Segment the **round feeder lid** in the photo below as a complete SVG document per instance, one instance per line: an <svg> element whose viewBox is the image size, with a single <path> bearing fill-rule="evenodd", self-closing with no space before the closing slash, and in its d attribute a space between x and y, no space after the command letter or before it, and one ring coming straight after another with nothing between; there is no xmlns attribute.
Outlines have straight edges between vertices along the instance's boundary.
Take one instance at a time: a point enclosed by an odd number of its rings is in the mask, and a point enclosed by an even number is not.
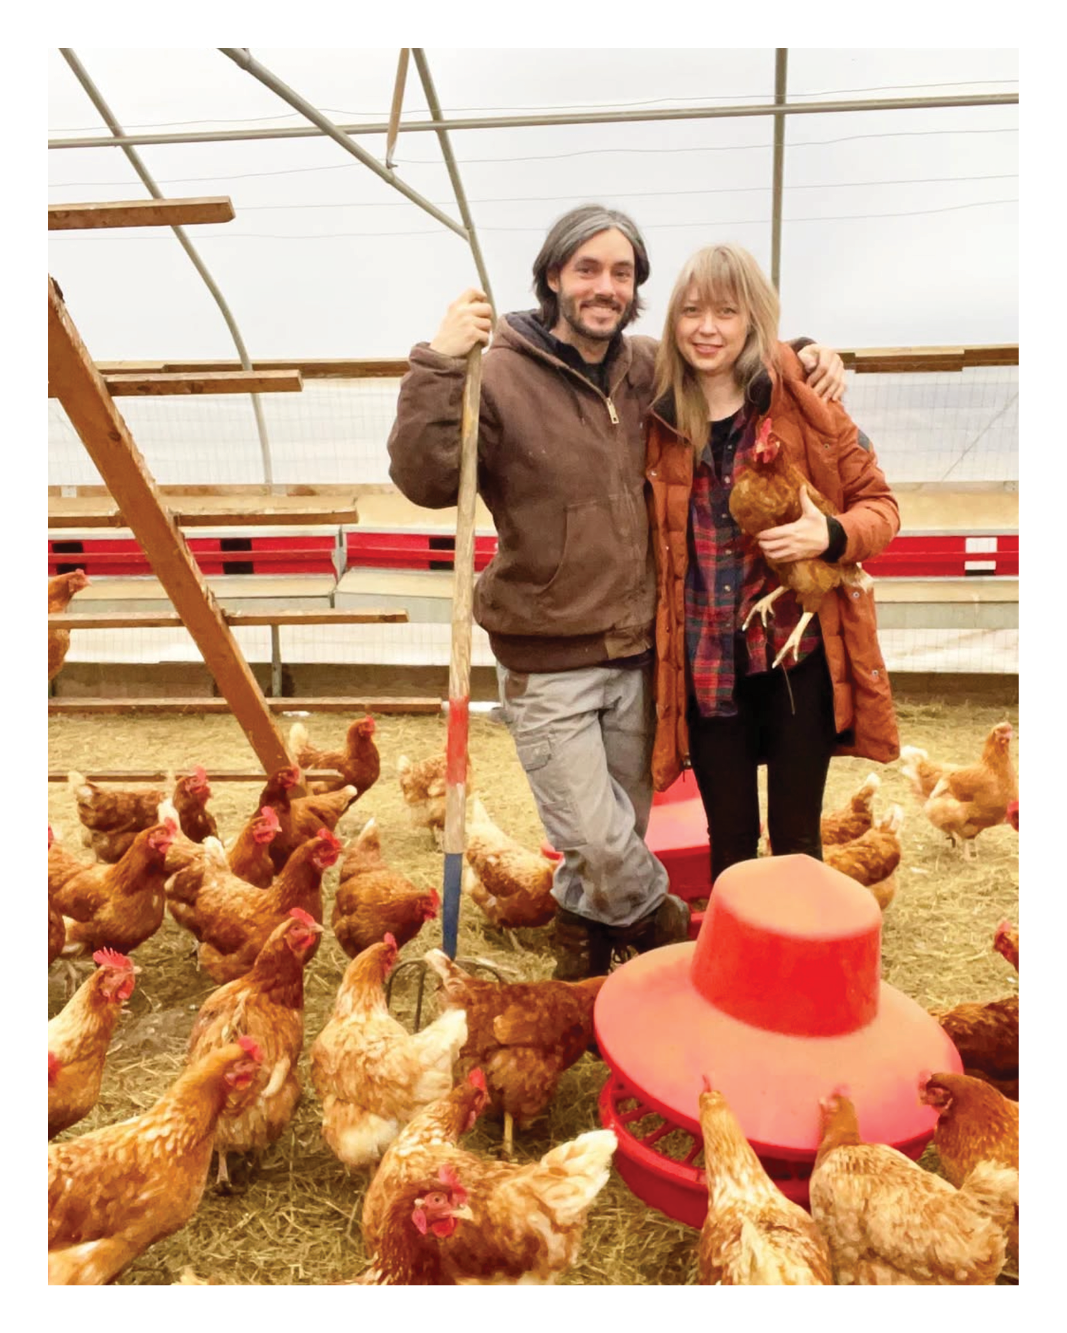
<svg viewBox="0 0 1067 1333"><path fill-rule="evenodd" d="M844 1083L856 1107L863 1138L896 1145L932 1134L938 1116L918 1101L918 1075L923 1069L961 1071L959 1053L934 1019L914 1001L880 980L880 912L869 892L844 875L807 856L786 856L742 862L719 876L697 941L657 949L631 960L611 974L598 995L595 1011L596 1039L605 1061L667 1118L699 1135L698 1100L705 1072L725 1095L746 1136L758 1152L810 1158L819 1143L819 1100Z"/></svg>

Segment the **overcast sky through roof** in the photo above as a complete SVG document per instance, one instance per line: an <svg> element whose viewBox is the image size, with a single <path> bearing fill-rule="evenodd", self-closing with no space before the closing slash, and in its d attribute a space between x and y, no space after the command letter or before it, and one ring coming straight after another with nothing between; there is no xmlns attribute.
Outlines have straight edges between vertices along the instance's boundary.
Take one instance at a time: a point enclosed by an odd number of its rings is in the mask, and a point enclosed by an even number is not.
<svg viewBox="0 0 1067 1333"><path fill-rule="evenodd" d="M1018 107L1009 106L787 116L782 251L783 334L807 333L840 347L1018 341ZM448 301L477 278L469 247L326 137L139 147L142 159L166 197L226 195L235 204L236 220L187 230L229 302L252 357L403 356L415 340L431 338ZM673 278L691 252L715 240L737 240L770 269L773 120L765 117L458 131L450 136L500 311L531 307L530 266L549 224L569 207L595 199L630 212L644 232L653 266L639 331L658 335ZM774 49L606 50L428 50L428 63L444 114L503 114L773 102ZM79 330L96 359L234 357L234 346L215 303L168 228L51 233L48 260ZM273 93L217 50L74 50L126 132L238 129L307 124ZM788 97L804 101L1017 92L1016 50L789 50ZM311 50L252 48L253 57L335 122L388 119L398 49ZM120 149L49 151L49 203L143 198L147 193ZM49 52L49 138L107 133L104 125L61 54ZM402 133L395 152L398 176L458 220L459 216L435 134ZM426 101L412 61L403 105L406 118L427 119ZM386 136L361 135L360 145L381 161Z"/></svg>

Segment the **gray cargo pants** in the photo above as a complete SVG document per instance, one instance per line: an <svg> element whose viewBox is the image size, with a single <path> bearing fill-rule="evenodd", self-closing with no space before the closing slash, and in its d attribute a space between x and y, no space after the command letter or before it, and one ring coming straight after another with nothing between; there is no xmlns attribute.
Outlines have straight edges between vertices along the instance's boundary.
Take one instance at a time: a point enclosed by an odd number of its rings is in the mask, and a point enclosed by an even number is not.
<svg viewBox="0 0 1067 1333"><path fill-rule="evenodd" d="M668 893L668 874L643 841L651 807L652 789L650 766L654 729L651 667L632 669L597 667L549 673L513 672L497 664L501 707L550 843L564 855L554 875L553 895L562 908L605 923L625 927L654 910Z"/></svg>

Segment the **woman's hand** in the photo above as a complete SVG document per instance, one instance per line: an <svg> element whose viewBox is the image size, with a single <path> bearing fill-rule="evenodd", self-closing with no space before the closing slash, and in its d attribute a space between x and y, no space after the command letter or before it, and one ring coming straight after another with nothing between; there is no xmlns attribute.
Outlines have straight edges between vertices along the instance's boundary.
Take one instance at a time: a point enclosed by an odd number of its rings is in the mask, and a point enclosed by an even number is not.
<svg viewBox="0 0 1067 1333"><path fill-rule="evenodd" d="M475 289L468 289L450 305L436 335L430 344L431 349L447 356L465 356L477 343L488 344L491 332L492 310L485 293Z"/></svg>
<svg viewBox="0 0 1067 1333"><path fill-rule="evenodd" d="M801 559L820 557L830 543L829 525L826 516L815 505L806 486L800 492L801 517L794 522L765 530L757 536L763 557L779 562L789 562Z"/></svg>
<svg viewBox="0 0 1067 1333"><path fill-rule="evenodd" d="M845 377L843 360L835 350L813 342L801 349L797 354L806 372L806 384L819 396L830 401L838 401L842 398L845 387Z"/></svg>

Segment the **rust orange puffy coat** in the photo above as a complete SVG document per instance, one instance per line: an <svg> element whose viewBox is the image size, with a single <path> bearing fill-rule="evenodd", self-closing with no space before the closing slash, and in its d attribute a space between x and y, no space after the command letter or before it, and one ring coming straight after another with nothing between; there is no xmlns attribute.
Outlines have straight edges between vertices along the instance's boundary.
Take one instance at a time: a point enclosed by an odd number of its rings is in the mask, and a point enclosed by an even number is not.
<svg viewBox="0 0 1067 1333"><path fill-rule="evenodd" d="M876 556L899 531L899 509L871 449L860 442L858 429L839 404L825 402L805 385L803 367L791 347L779 343L780 373L770 372L755 388L760 415L768 412L785 455L823 496L835 503L848 540L841 561L861 561ZM646 467L651 531L656 561L657 588L655 685L657 720L652 766L655 788L662 791L678 777L689 750L686 720L685 582L688 560L689 505L693 478L693 450L662 414L663 403L654 405L648 420ZM899 756L899 739L888 676L878 643L873 593L839 586L824 597L818 617L833 687L835 722L840 742L834 752L888 763Z"/></svg>

